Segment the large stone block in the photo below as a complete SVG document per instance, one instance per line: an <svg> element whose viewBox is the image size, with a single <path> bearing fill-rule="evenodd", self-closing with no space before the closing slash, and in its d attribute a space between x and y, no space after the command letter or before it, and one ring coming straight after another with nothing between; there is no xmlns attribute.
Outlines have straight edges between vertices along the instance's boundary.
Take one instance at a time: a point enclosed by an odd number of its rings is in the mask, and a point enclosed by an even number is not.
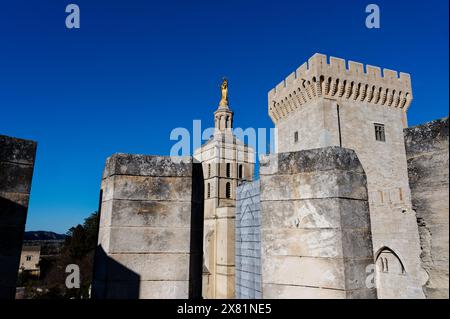
<svg viewBox="0 0 450 319"><path fill-rule="evenodd" d="M0 299L13 299L15 295L15 286L19 265L23 236L27 214L29 197L31 186L37 143L32 141L14 138L0 135L0 278Z"/></svg>
<svg viewBox="0 0 450 319"><path fill-rule="evenodd" d="M184 177L160 177L115 175L111 177L113 181L112 185L107 186L112 186L114 190L112 194L109 189L106 190L105 195L105 200L115 199L124 200L142 200L146 201L151 200L170 201L170 200L191 202L192 198L191 188L192 190L192 179L190 176Z"/></svg>
<svg viewBox="0 0 450 319"><path fill-rule="evenodd" d="M329 289L336 289L345 290L345 276L343 264L343 259L337 258L312 257L292 256L287 255L281 256L263 255L263 282L268 283L282 285L288 285ZM295 298L293 295L291 298Z"/></svg>
<svg viewBox="0 0 450 319"><path fill-rule="evenodd" d="M115 213L111 215L108 226L116 226L129 227L138 226L167 227L172 226L189 228L191 221L191 204L184 202L152 200L152 201L118 200L109 200L103 202L104 206L101 211L105 214L111 214L112 210Z"/></svg>
<svg viewBox="0 0 450 319"><path fill-rule="evenodd" d="M131 273L139 274L141 281L163 280L172 281L189 281L189 269L185 265L189 264L189 254L136 254L131 253L127 254L109 254L110 259L107 266L109 272L106 274L108 280L117 281L124 281L133 280L133 275L127 278L122 271L122 267L129 269Z"/></svg>
<svg viewBox="0 0 450 319"><path fill-rule="evenodd" d="M153 156L117 153L107 159L103 174L103 178L115 175L139 176L172 177L181 177L192 176L192 157L175 157Z"/></svg>
<svg viewBox="0 0 450 319"><path fill-rule="evenodd" d="M162 298L198 298L201 294L201 280L203 217L203 179L200 164L194 163L191 158L182 158L121 154L117 154L107 159L101 186L102 197L99 234L99 245L96 257L93 290L93 298L125 298L129 299Z"/></svg>
<svg viewBox="0 0 450 319"><path fill-rule="evenodd" d="M110 240L109 253L164 253L189 253L190 249L190 242L191 230L188 228L176 228L174 229L170 227L165 228L143 227L112 227L110 230Z"/></svg>
<svg viewBox="0 0 450 319"><path fill-rule="evenodd" d="M265 167L260 171L261 181L261 204L262 210L261 229L263 298L362 298L377 297L374 288L366 287L367 267L374 264L371 228L365 173L354 152L343 148L329 147L290 153L273 155L264 163Z"/></svg>
<svg viewBox="0 0 450 319"><path fill-rule="evenodd" d="M294 295L296 299L344 299L347 297L345 291L341 290L330 289L326 289L314 287L307 287L287 285L280 285L267 283L263 283L264 298L269 299L292 299Z"/></svg>

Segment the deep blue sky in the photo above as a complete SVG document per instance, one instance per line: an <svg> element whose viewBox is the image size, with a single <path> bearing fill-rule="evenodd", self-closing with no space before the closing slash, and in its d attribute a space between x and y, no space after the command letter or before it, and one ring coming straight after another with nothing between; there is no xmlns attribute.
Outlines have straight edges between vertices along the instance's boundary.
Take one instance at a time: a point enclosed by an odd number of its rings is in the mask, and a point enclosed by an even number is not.
<svg viewBox="0 0 450 319"><path fill-rule="evenodd" d="M223 75L228 76L230 83L230 102L235 114L235 125L242 127L273 127L267 113L267 91L316 52L410 73L412 77L414 100L409 112L409 124L413 125L448 115L449 96L448 91L448 0L408 1L275 1L231 0L185 1L16 0L0 2L0 134L32 139L39 142L27 226L28 230L50 230L64 232L97 209L100 180L105 158L116 152L168 155L173 142L168 139L173 127L192 128L192 119L202 119L204 125L212 125L212 114L220 99L218 86ZM71 2L79 5L81 10L81 30L65 29L65 6ZM376 2L381 7L381 29L366 29L365 24L365 5Z"/></svg>

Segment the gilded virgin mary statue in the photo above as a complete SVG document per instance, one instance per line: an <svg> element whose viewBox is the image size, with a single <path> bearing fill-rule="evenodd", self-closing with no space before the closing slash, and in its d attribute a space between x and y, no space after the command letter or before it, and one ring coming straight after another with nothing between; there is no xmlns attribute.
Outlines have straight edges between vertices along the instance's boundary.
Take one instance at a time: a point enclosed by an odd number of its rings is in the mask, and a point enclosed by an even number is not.
<svg viewBox="0 0 450 319"><path fill-rule="evenodd" d="M221 85L221 89L222 97L220 101L219 106L228 106L228 80L225 78L224 78Z"/></svg>

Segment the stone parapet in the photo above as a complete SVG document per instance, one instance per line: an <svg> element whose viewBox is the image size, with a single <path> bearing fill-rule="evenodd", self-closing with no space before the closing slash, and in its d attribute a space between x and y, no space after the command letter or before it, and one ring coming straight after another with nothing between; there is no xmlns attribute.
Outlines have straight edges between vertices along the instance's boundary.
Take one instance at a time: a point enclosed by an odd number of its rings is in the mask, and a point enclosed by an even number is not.
<svg viewBox="0 0 450 319"><path fill-rule="evenodd" d="M203 181L201 164L195 163L191 157L172 157L120 154L116 154L107 159L102 180L100 220L98 247L96 255L93 285L93 298L105 299L199 298L201 294L201 282L203 211Z"/></svg>
<svg viewBox="0 0 450 319"><path fill-rule="evenodd" d="M261 204L261 236L262 282L263 298L376 298L376 287L367 285L368 269L373 269L374 263L366 180L364 171L354 151L337 147L323 148L296 152L275 154L262 161L260 170Z"/></svg>
<svg viewBox="0 0 450 319"><path fill-rule="evenodd" d="M395 71L383 68L383 74L379 67L368 65L364 68L363 64L348 60L348 68L344 59L329 57L329 62L326 55L317 53L313 56L268 93L268 107L269 115L275 124L303 105L322 97L339 100L348 100L399 108L406 111L410 105L413 98L411 84L411 79L409 74Z"/></svg>

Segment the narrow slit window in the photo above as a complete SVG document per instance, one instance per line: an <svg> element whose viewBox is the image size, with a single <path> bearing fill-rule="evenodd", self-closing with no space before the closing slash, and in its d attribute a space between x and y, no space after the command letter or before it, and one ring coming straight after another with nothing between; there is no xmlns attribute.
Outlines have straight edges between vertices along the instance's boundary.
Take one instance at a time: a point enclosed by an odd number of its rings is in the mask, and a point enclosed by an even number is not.
<svg viewBox="0 0 450 319"><path fill-rule="evenodd" d="M211 186L209 182L207 185L207 198L210 198L211 196Z"/></svg>
<svg viewBox="0 0 450 319"><path fill-rule="evenodd" d="M298 131L295 131L294 134L294 142L297 143L298 141Z"/></svg>

